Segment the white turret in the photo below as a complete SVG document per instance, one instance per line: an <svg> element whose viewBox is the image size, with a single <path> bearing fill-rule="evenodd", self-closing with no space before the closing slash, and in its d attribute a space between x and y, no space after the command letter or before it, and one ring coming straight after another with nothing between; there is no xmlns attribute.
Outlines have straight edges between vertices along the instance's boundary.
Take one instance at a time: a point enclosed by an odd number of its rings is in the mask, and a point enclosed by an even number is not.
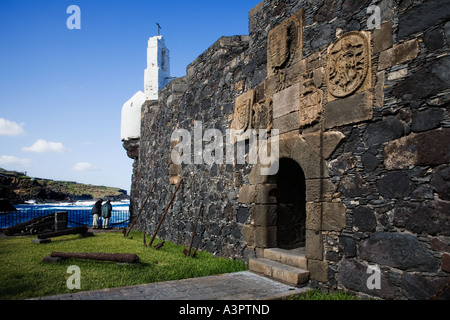
<svg viewBox="0 0 450 320"><path fill-rule="evenodd" d="M121 117L121 141L140 138L141 118L141 111L143 103L147 100L158 100L158 92L166 85L170 82L170 66L169 51L165 45L164 38L159 35L158 36L150 37L148 41L147 56L147 67L144 73L144 92L140 91L134 94L132 98L123 105Z"/></svg>
<svg viewBox="0 0 450 320"><path fill-rule="evenodd" d="M142 106L145 101L145 94L141 91L136 92L132 98L127 101L122 107L121 122L121 141L140 138L141 120L141 110Z"/></svg>
<svg viewBox="0 0 450 320"><path fill-rule="evenodd" d="M170 62L169 51L166 46L163 36L158 35L150 38L148 42L147 55L147 67L144 73L144 84L146 100L158 100L158 92L166 85L170 82Z"/></svg>

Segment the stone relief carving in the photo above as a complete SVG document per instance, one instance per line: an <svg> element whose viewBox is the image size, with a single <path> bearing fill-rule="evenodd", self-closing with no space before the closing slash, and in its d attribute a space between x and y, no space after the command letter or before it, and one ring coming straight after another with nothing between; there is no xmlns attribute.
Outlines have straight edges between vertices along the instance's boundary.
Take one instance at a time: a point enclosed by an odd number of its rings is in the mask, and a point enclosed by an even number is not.
<svg viewBox="0 0 450 320"><path fill-rule="evenodd" d="M246 92L235 99L235 107L232 128L236 130L242 130L244 131L251 128L252 120L252 114L253 110L252 109L254 102L254 90L249 90L251 91Z"/></svg>
<svg viewBox="0 0 450 320"><path fill-rule="evenodd" d="M303 10L300 10L291 17L283 21L282 23L270 30L268 37L268 54L267 73L268 77L272 76L289 64L292 60L301 59L303 31Z"/></svg>
<svg viewBox="0 0 450 320"><path fill-rule="evenodd" d="M261 100L254 104L253 107L254 113L253 117L253 121L252 119L254 129L265 129L270 132L272 125L272 99L267 98L262 100Z"/></svg>
<svg viewBox="0 0 450 320"><path fill-rule="evenodd" d="M370 72L370 64L369 41L368 37L362 32L352 31L341 36L338 41L331 46L328 51L327 77L328 91L334 98L342 98L350 95L361 89L364 83L371 80L366 81Z"/></svg>
<svg viewBox="0 0 450 320"><path fill-rule="evenodd" d="M313 79L307 79L304 83L303 93L300 102L300 125L301 127L312 124L318 120L321 113L322 113L323 91L317 88L314 84Z"/></svg>

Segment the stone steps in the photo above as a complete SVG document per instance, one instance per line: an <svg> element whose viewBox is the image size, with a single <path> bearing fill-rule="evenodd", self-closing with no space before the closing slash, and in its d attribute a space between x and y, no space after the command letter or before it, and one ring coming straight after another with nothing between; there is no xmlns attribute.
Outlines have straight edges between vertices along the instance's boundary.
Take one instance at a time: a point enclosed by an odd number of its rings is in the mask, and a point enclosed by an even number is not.
<svg viewBox="0 0 450 320"><path fill-rule="evenodd" d="M270 249L264 249L264 258L249 259L249 270L256 273L261 274L279 281L295 286L299 286L309 281L309 271L306 270L307 261L304 254L304 250L295 249L293 250L287 250L276 248L272 248Z"/></svg>
<svg viewBox="0 0 450 320"><path fill-rule="evenodd" d="M279 248L272 248L264 249L264 258L265 258L285 264L291 266L303 269L307 269L307 260L305 256L305 247L300 248L288 250Z"/></svg>

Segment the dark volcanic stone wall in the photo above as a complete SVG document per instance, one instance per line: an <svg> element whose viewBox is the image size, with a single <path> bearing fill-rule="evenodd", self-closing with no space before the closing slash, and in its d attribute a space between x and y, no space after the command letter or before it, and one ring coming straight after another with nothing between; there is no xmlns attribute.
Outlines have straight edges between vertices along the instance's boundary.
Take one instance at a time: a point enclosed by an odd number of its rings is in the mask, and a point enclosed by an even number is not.
<svg viewBox="0 0 450 320"><path fill-rule="evenodd" d="M326 170L306 184L306 251L312 284L332 289L345 289L389 299L423 299L448 297L450 269L450 54L450 1L348 0L296 1L264 0L249 12L249 36L222 37L187 67L187 75L173 81L161 91L159 101L147 101L143 106L141 138L138 145L134 142L129 144L129 155L135 159L132 186L132 214L136 215L143 204L151 187L156 180L156 188L143 210L139 228L152 235L179 179L184 181L157 236L188 246L199 206L203 202L204 208L193 246L224 256L242 259L258 256L261 248L277 245L269 238L254 240L258 235L255 213L265 206L258 205L254 192L270 185L251 177L252 165L207 164L175 165L170 162L170 136L175 129L187 129L194 136L194 121L202 121L203 129L216 128L225 135L225 130L231 127L236 98L254 88L256 101L267 98L309 78L323 94L315 122L305 125L292 122L293 112L272 122L287 140L294 136L299 142L313 145L323 135L338 143L327 149L329 141L322 142L330 154L319 154ZM328 47L349 31L367 31L370 35L370 59L369 82L358 92L336 100L328 94L327 67ZM269 30L304 8L303 45L300 62L287 66L284 77L267 76L267 47ZM367 7L375 3L381 11L381 28L367 30ZM381 273L381 289L371 289L367 286L368 266L377 266ZM310 160L311 170L301 164L307 176L322 163ZM269 224L262 228L268 235L275 228ZM314 183L320 184L320 194L314 194Z"/></svg>

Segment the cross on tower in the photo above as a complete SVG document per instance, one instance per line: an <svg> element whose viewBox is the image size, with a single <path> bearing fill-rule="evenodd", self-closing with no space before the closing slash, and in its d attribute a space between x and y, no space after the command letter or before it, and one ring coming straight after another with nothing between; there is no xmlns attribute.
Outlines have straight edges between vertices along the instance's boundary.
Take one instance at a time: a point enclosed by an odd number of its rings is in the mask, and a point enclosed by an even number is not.
<svg viewBox="0 0 450 320"><path fill-rule="evenodd" d="M156 23L158 30L158 37L160 34L160 29L162 29L160 25L158 24L160 23Z"/></svg>

